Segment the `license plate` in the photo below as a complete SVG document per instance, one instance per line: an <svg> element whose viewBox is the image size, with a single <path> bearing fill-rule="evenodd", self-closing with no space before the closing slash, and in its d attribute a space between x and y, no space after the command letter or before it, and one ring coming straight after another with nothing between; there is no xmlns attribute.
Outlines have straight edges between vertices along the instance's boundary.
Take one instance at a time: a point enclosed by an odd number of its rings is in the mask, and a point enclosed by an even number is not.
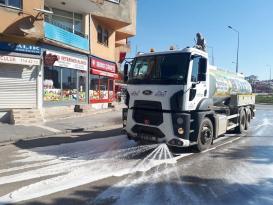
<svg viewBox="0 0 273 205"><path fill-rule="evenodd" d="M139 138L143 139L143 140L156 142L157 140L157 138L156 137L151 135L139 134Z"/></svg>

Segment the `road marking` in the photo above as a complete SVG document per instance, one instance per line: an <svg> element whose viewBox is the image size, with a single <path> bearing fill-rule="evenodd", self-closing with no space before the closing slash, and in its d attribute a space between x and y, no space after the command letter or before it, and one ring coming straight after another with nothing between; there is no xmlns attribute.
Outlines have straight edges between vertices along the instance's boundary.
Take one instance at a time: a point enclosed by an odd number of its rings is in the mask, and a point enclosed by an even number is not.
<svg viewBox="0 0 273 205"><path fill-rule="evenodd" d="M206 150L201 152L201 153L205 153L216 149L221 146L225 146L224 145L232 143L237 140L241 138L241 137L242 136L238 137L229 141L226 142L218 145ZM177 161L178 161L178 160L188 156L190 156L196 153L186 153L182 154L173 158ZM217 143L219 141L221 141L228 138L228 137L229 136L217 139Z"/></svg>
<svg viewBox="0 0 273 205"><path fill-rule="evenodd" d="M232 140L226 142L222 144L217 145L217 146L211 148L203 151L200 153L205 153L212 150L224 145L232 143L237 140L241 138L241 137L242 136L238 137Z"/></svg>
<svg viewBox="0 0 273 205"><path fill-rule="evenodd" d="M52 132L56 133L60 133L63 131L54 128L43 125L35 125L33 126L38 127Z"/></svg>

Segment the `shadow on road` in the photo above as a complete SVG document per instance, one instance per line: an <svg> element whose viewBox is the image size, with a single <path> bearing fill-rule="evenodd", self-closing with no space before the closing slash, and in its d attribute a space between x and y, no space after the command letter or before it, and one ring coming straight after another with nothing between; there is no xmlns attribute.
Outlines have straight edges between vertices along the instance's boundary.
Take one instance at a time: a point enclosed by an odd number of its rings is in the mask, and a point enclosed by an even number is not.
<svg viewBox="0 0 273 205"><path fill-rule="evenodd" d="M47 137L34 139L26 140L20 140L13 144L22 149L30 149L38 147L43 147L47 146L58 145L68 143L73 143L83 141L87 141L97 139L107 138L115 136L121 135L121 130L119 127L118 129L114 129L103 131L86 131L82 132L79 134L75 134L71 136L65 135Z"/></svg>

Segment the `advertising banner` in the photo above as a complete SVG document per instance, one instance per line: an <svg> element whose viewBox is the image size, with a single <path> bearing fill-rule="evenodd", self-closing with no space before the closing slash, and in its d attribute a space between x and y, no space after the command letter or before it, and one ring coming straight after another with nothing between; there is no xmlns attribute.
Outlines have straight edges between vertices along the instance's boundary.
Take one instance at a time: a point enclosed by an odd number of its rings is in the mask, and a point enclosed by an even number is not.
<svg viewBox="0 0 273 205"><path fill-rule="evenodd" d="M48 51L47 49L45 57L46 56L52 56L57 59L56 60L53 65L56 66L62 67L75 69L87 71L88 69L88 62L87 57L85 58L86 57L75 56L53 51Z"/></svg>

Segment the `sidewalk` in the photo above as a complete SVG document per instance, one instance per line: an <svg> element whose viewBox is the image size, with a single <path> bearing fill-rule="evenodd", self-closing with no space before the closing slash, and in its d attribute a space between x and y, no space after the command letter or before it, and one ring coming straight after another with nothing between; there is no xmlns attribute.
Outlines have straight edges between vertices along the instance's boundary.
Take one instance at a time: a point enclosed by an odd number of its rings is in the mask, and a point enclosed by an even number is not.
<svg viewBox="0 0 273 205"><path fill-rule="evenodd" d="M83 115L80 117L76 117L56 120L48 122L42 124L32 125L27 126L19 125L0 124L0 143L8 143L16 141L22 139L27 139L43 137L52 136L59 134L65 133L82 131L86 129L91 129L119 124L122 125L122 113L119 109L118 111L114 111L97 114L87 115Z"/></svg>

